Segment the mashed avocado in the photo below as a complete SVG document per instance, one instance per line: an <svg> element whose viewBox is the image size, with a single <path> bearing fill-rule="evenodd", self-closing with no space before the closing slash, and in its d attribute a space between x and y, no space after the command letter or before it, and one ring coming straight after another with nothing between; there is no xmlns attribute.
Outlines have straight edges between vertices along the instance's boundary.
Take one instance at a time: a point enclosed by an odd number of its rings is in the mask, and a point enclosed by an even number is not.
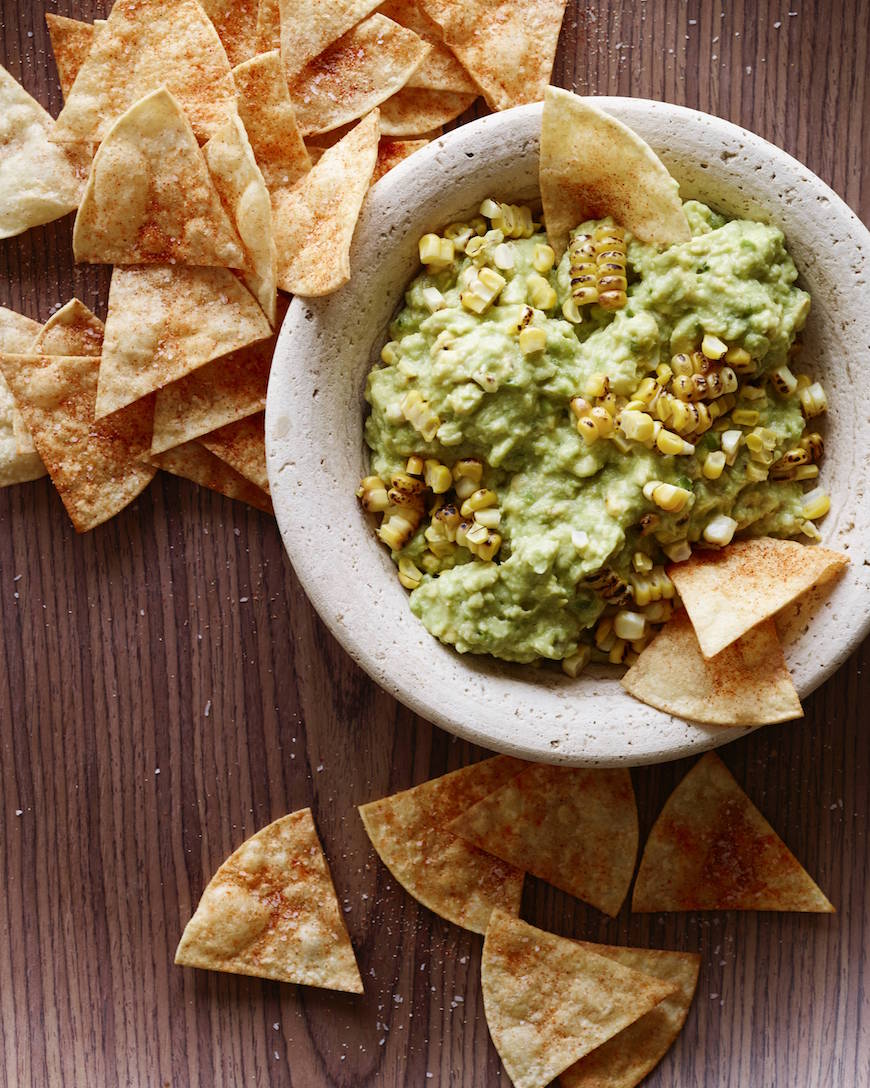
<svg viewBox="0 0 870 1088"><path fill-rule="evenodd" d="M530 224L522 238L482 221L449 229L454 259L436 259L411 283L382 359L369 375L366 396L372 410L365 426L373 474L389 488L392 511L413 457L420 478L423 464L480 463L478 487L498 498L487 521L499 544L493 559L450 541L433 550L431 527L440 502L460 504L451 494L419 496L402 537L387 537L411 591L410 606L431 633L461 652L487 653L516 662L568 658L591 640L594 626L630 600L640 615L666 593L664 565L694 545L715 546L719 515L733 519L732 534L794 536L808 530L800 479L780 468L784 454L798 447L806 422L788 365L792 346L808 312L809 297L794 285L797 274L779 229L757 222L725 219L698 202L684 205L694 237L663 250L627 238L627 301L612 311L595 304L572 309L572 255L570 248L557 266L547 269L546 235ZM698 399L702 423L677 430L692 451L666 455L653 440L630 438L619 420L637 410L667 429L661 406L679 382L673 357L704 359L699 346L710 342L730 355L703 364L737 385L732 393ZM460 300L486 268L505 282L480 314ZM610 432L597 436L578 432L578 414L597 406L611 412ZM657 484L672 485L685 504L670 510L655 500L672 492L653 490ZM739 432L739 445L716 476L727 433ZM539 329L541 349L529 351L522 329ZM574 235L593 235L599 223L585 223ZM786 374L780 382L768 380L773 371Z"/></svg>

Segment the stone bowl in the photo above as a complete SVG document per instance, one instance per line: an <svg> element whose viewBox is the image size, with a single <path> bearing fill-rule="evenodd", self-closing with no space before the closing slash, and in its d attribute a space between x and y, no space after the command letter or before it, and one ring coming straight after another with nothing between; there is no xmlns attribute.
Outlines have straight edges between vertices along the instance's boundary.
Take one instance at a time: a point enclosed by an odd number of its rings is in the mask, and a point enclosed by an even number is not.
<svg viewBox="0 0 870 1088"><path fill-rule="evenodd" d="M531 760L578 765L620 766L668 760L716 747L746 733L746 727L708 727L681 720L634 700L620 687L617 669L595 667L573 681L554 667L516 666L483 656L461 655L434 639L411 612L393 564L359 507L354 491L368 467L363 434L365 376L387 337L388 324L418 266L417 239L473 212L487 195L517 203L537 197L541 104L490 115L439 138L388 173L371 189L353 242L351 283L328 299L293 300L278 343L268 391L266 441L272 498L288 556L315 609L344 648L378 684L417 713L456 735L493 749ZM666 103L605 96L595 102L639 133L658 152L687 197L697 198L728 214L780 225L813 302L801 365L822 376L830 400L822 481L832 496L832 509L821 524L825 544L850 554L850 568L832 590L806 598L779 618L788 663L803 699L833 673L870 631L870 501L870 416L863 378L870 376L870 324L868 313L870 233L836 194L807 168L765 140L722 119Z"/></svg>

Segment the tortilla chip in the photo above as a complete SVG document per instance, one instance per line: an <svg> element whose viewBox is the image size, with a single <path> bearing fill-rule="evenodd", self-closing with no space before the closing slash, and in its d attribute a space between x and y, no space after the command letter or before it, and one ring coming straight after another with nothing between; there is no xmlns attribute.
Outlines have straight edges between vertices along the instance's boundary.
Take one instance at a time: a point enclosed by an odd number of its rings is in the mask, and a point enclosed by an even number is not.
<svg viewBox="0 0 870 1088"><path fill-rule="evenodd" d="M238 93L238 108L252 147L255 158L270 191L291 186L311 170L311 161L297 126L295 113L283 74L279 52L273 51L256 57L233 70Z"/></svg>
<svg viewBox="0 0 870 1088"><path fill-rule="evenodd" d="M29 353L36 354L87 357L101 357L105 325L91 310L75 297L53 315L40 331L29 349Z"/></svg>
<svg viewBox="0 0 870 1088"><path fill-rule="evenodd" d="M370 15L378 5L377 0L279 0L281 41L281 53L286 77L289 82L310 62L357 24Z"/></svg>
<svg viewBox="0 0 870 1088"><path fill-rule="evenodd" d="M164 86L179 102L201 143L216 133L235 112L235 92L226 53L214 27L197 0L117 0L79 73L58 118L55 139L61 142L99 144L116 122L130 107L151 92Z"/></svg>
<svg viewBox="0 0 870 1088"><path fill-rule="evenodd" d="M261 412L224 426L210 433L201 439L201 444L212 453L269 495L270 491L266 462L265 433L265 413Z"/></svg>
<svg viewBox="0 0 870 1088"><path fill-rule="evenodd" d="M501 755L434 779L400 793L359 807L359 811L372 845L398 882L417 900L443 918L473 932L484 933L493 908L501 908L515 915L519 911L524 873L456 837L446 826L455 816L507 782L526 765L521 761Z"/></svg>
<svg viewBox="0 0 870 1088"><path fill-rule="evenodd" d="M237 65L253 57L257 51L257 34L259 7L259 0L199 0L211 20L225 49L230 65Z"/></svg>
<svg viewBox="0 0 870 1088"><path fill-rule="evenodd" d="M647 1013L677 990L674 984L643 974L590 950L592 946L581 944L536 928L498 909L493 910L483 946L481 980L488 1030L515 1088L543 1088L564 1070Z"/></svg>
<svg viewBox="0 0 870 1088"><path fill-rule="evenodd" d="M638 843L638 823L634 792L629 771L622 769L607 770L529 764L520 774L457 816L448 826L448 830L481 849L588 902L613 917L617 914L628 892L635 865Z"/></svg>
<svg viewBox="0 0 870 1088"><path fill-rule="evenodd" d="M274 50L280 50L281 41L280 0L259 0L259 5L257 23L257 53L264 53Z"/></svg>
<svg viewBox="0 0 870 1088"><path fill-rule="evenodd" d="M442 30L444 42L456 55L481 89L490 107L495 111L542 100L551 75L567 0L536 0L531 4L521 0L420 0L420 7Z"/></svg>
<svg viewBox="0 0 870 1088"><path fill-rule="evenodd" d="M60 81L63 98L67 98L78 73L91 50L97 25L58 15L47 13L45 17Z"/></svg>
<svg viewBox="0 0 870 1088"><path fill-rule="evenodd" d="M358 217L372 177L377 158L379 136L378 113L376 109L365 118L344 138L325 153L313 169L292 188L273 192L273 213L279 265L279 287L287 292L303 296L320 296L329 294L348 282L350 275L349 252Z"/></svg>
<svg viewBox="0 0 870 1088"><path fill-rule="evenodd" d="M0 371L0 488L41 478L46 472L20 414L16 408L13 396ZM34 339L41 330L40 323L0 306L0 353L20 354L29 351ZM17 424L22 431L22 439L26 439L19 448Z"/></svg>
<svg viewBox="0 0 870 1088"><path fill-rule="evenodd" d="M376 14L352 29L308 64L289 81L289 92L295 107L298 125L303 135L328 131L361 117L401 89L430 49L417 35L382 15Z"/></svg>
<svg viewBox="0 0 870 1088"><path fill-rule="evenodd" d="M310 809L303 809L275 821L246 841L222 864L206 888L195 913L184 930L174 959L177 964L362 994L363 986L349 937Z"/></svg>
<svg viewBox="0 0 870 1088"><path fill-rule="evenodd" d="M428 133L454 120L468 109L478 96L473 93L465 94L405 87L381 104L381 131L383 135L394 137L413 137Z"/></svg>
<svg viewBox="0 0 870 1088"><path fill-rule="evenodd" d="M672 616L621 680L625 689L641 701L675 716L710 725L761 725L791 720L803 716L801 705L787 668L773 621L763 622L709 661L704 659L687 613L681 610Z"/></svg>
<svg viewBox="0 0 870 1088"><path fill-rule="evenodd" d="M695 552L688 561L667 568L693 624L704 657L711 658L761 621L772 616L810 589L839 575L849 562L848 557L823 547L804 545L792 540L760 538L735 542L724 549Z"/></svg>
<svg viewBox="0 0 870 1088"><path fill-rule="evenodd" d="M240 239L221 204L220 198L190 125L176 100L163 88L146 96L118 120L97 152L74 229L73 242L76 261L119 265L176 263L203 266L244 267L245 256Z"/></svg>
<svg viewBox="0 0 870 1088"><path fill-rule="evenodd" d="M413 31L433 48L409 79L408 86L462 93L479 93L479 89L455 56L444 44L440 28L421 10L417 0L389 0L380 4L379 12Z"/></svg>
<svg viewBox="0 0 870 1088"><path fill-rule="evenodd" d="M181 378L214 359L270 337L270 325L255 299L228 269L149 265L130 268L115 268L112 275L97 404L98 419L147 394Z"/></svg>
<svg viewBox="0 0 870 1088"><path fill-rule="evenodd" d="M700 759L673 791L652 829L643 854L633 894L632 910L636 912L727 910L783 911L833 913L831 904L738 785L720 758L712 751Z"/></svg>
<svg viewBox="0 0 870 1088"><path fill-rule="evenodd" d="M223 461L206 449L199 442L193 441L156 455L149 455L148 463L169 473L189 480L231 499L243 502L266 513L273 514L270 497Z"/></svg>
<svg viewBox="0 0 870 1088"><path fill-rule="evenodd" d="M238 116L203 147L203 153L211 176L224 207L230 214L245 251L245 268L243 281L259 303L270 323L274 328L277 312L277 253L272 224L271 199L262 174L256 162L244 125Z"/></svg>
<svg viewBox="0 0 870 1088"><path fill-rule="evenodd" d="M383 176L405 159L409 157L415 152L426 146L430 141L425 139L410 141L400 141L387 138L382 138L379 143L377 161L371 184L375 184Z"/></svg>
<svg viewBox="0 0 870 1088"><path fill-rule="evenodd" d="M0 354L0 367L30 431L37 450L78 532L87 532L117 514L143 491L154 475L154 470L139 460L150 446L152 403L146 401L101 421L93 419L100 360L94 357Z"/></svg>
<svg viewBox="0 0 870 1088"><path fill-rule="evenodd" d="M593 106L592 101L558 88L547 87L544 103L541 136L540 182L544 216L550 243L559 257L567 245L570 230L586 220L612 216L617 223L643 241L664 245L688 241L691 235L679 195L679 187L652 149L627 126Z"/></svg>
<svg viewBox="0 0 870 1088"><path fill-rule="evenodd" d="M15 236L33 227L45 224L66 215L78 206L84 184L84 174L76 169L74 162L66 151L50 141L56 129L55 122L36 100L31 97L4 68L0 67L0 213L0 239Z"/></svg>
<svg viewBox="0 0 870 1088"><path fill-rule="evenodd" d="M675 985L676 991L647 1013L561 1074L558 1081L563 1088L635 1088L658 1063L671 1046L683 1027L696 990L701 958L698 954L621 947L578 942L586 950L615 961L630 969Z"/></svg>

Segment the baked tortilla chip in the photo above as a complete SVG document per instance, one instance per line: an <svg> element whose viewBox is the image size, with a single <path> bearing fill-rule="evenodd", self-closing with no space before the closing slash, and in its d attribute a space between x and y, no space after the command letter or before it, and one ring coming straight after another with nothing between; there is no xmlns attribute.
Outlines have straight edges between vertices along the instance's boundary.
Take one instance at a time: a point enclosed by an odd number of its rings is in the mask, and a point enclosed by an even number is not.
<svg viewBox="0 0 870 1088"><path fill-rule="evenodd" d="M688 561L667 568L692 622L704 657L711 658L763 620L769 618L813 587L832 579L841 573L849 561L847 556L822 547L803 545L795 541L770 538L759 538L736 542L721 550L696 551Z"/></svg>
<svg viewBox="0 0 870 1088"><path fill-rule="evenodd" d="M271 334L269 323L255 299L229 270L217 268L190 268L182 266L149 265L129 268L114 268L111 282L97 405L98 419L188 374L212 360L268 338Z"/></svg>
<svg viewBox="0 0 870 1088"><path fill-rule="evenodd" d="M388 0L380 5L379 12L413 31L433 48L408 80L408 86L437 90L478 94L479 89L455 56L444 44L440 28L421 10L417 0Z"/></svg>
<svg viewBox="0 0 870 1088"><path fill-rule="evenodd" d="M405 159L409 157L415 152L426 146L430 141L425 139L409 141L400 141L387 138L382 138L379 143L377 160L371 184L375 184L383 176Z"/></svg>
<svg viewBox="0 0 870 1088"><path fill-rule="evenodd" d="M379 135L378 113L375 109L337 144L326 152L310 172L291 189L273 192L273 213L279 265L279 287L287 292L303 296L323 296L336 290L350 279L349 251L362 204L369 187L377 159Z"/></svg>
<svg viewBox="0 0 870 1088"><path fill-rule="evenodd" d="M282 59L288 83L311 61L358 23L370 15L378 5L379 0L279 0L281 44Z"/></svg>
<svg viewBox="0 0 870 1088"><path fill-rule="evenodd" d="M190 124L177 102L165 88L145 96L116 122L97 152L74 229L73 242L76 261L126 265L152 263L243 268L245 256L239 237L224 208Z"/></svg>
<svg viewBox="0 0 870 1088"><path fill-rule="evenodd" d="M202 438L200 444L266 493L270 493L266 461L265 434L265 418L264 411L224 426Z"/></svg>
<svg viewBox="0 0 870 1088"><path fill-rule="evenodd" d="M431 48L413 32L380 14L375 14L353 28L311 61L289 81L289 92L295 108L298 125L303 135L329 131L363 116L402 88Z"/></svg>
<svg viewBox="0 0 870 1088"><path fill-rule="evenodd" d="M271 500L261 489L243 477L230 466L206 449L199 442L193 441L147 458L150 464L171 474L188 480L231 499L240 501L269 514L273 513Z"/></svg>
<svg viewBox="0 0 870 1088"><path fill-rule="evenodd" d="M540 179L544 218L550 243L560 257L567 244L570 230L586 220L610 217L642 241L663 245L688 241L691 235L679 195L679 187L652 149L632 130L593 105L592 101L558 88L547 87L544 102L541 137Z"/></svg>
<svg viewBox="0 0 870 1088"><path fill-rule="evenodd" d="M257 24L257 45L256 52L261 54L274 50L280 50L281 40L280 0L259 0Z"/></svg>
<svg viewBox="0 0 870 1088"><path fill-rule="evenodd" d="M445 44L454 52L482 91L490 107L496 111L541 100L551 75L567 0L536 0L531 4L521 0L419 0L422 11L441 27Z"/></svg>
<svg viewBox="0 0 870 1088"><path fill-rule="evenodd" d="M0 368L30 431L37 450L78 532L91 530L117 514L143 491L155 474L153 468L140 462L150 446L152 403L143 402L103 420L94 420L94 410L100 361L95 357L0 354Z"/></svg>
<svg viewBox="0 0 870 1088"><path fill-rule="evenodd" d="M635 1088L659 1062L672 1045L684 1024L696 990L701 958L698 954L621 947L578 942L585 949L621 964L630 969L675 985L676 991L647 1013L562 1073L558 1081L563 1088Z"/></svg>
<svg viewBox="0 0 870 1088"><path fill-rule="evenodd" d="M227 55L214 27L197 0L116 0L104 27L95 38L92 49L78 73L57 122L55 139L68 143L100 144L119 117L148 93L164 87L179 101L201 143L221 128L235 111L235 93Z"/></svg>
<svg viewBox="0 0 870 1088"><path fill-rule="evenodd" d="M413 137L428 133L454 120L471 106L478 95L428 90L420 88L405 87L381 104L380 109L382 135L394 137Z"/></svg>
<svg viewBox="0 0 870 1088"><path fill-rule="evenodd" d="M45 475L46 471L36 451L23 419L15 406L14 398L0 371L0 488L37 479ZM39 323L13 311L0 306L0 353L15 354L27 353L41 330Z"/></svg>
<svg viewBox="0 0 870 1088"><path fill-rule="evenodd" d="M757 626L709 661L704 658L687 612L676 612L622 678L624 688L641 701L678 717L709 725L761 725L801 718L803 711L787 668L774 624L769 620Z"/></svg>
<svg viewBox="0 0 870 1088"><path fill-rule="evenodd" d="M86 357L101 357L104 336L104 324L91 310L75 297L52 316L38 334L30 347L29 352L35 354Z"/></svg>
<svg viewBox="0 0 870 1088"><path fill-rule="evenodd" d="M230 65L237 65L253 57L257 51L257 32L259 8L259 0L200 0L205 11L211 20L225 49Z"/></svg>
<svg viewBox="0 0 870 1088"><path fill-rule="evenodd" d="M45 17L64 99L68 96L77 75L91 50L97 25L53 14L47 13ZM104 26L104 20L99 24Z"/></svg>
<svg viewBox="0 0 870 1088"><path fill-rule="evenodd" d="M417 900L443 918L473 932L484 933L494 907L516 915L519 911L524 873L456 837L447 827L453 817L508 781L525 766L521 761L501 755L459 770L381 800L361 806L359 811L372 845L395 879Z"/></svg>
<svg viewBox="0 0 870 1088"><path fill-rule="evenodd" d="M78 206L84 184L84 172L78 170L66 151L51 141L57 126L51 117L4 68L0 67L0 239L15 236L33 227L45 224L66 215Z"/></svg>
<svg viewBox="0 0 870 1088"><path fill-rule="evenodd" d="M638 912L722 910L786 911L832 913L834 908L736 782L720 758L711 752L702 757L681 781L666 802L652 830L643 853L633 895L632 910Z"/></svg>
<svg viewBox="0 0 870 1088"><path fill-rule="evenodd" d="M461 813L448 826L448 830L489 853L588 902L613 917L617 914L628 892L635 865L638 843L638 817L630 773L623 769L606 770L528 764L520 774Z"/></svg>
<svg viewBox="0 0 870 1088"><path fill-rule="evenodd" d="M646 1014L675 992L676 985L631 969L614 960L591 951L591 947L536 928L498 909L492 912L483 947L480 975L488 1030L515 1088L544 1088L564 1070Z"/></svg>
<svg viewBox="0 0 870 1088"><path fill-rule="evenodd" d="M362 994L363 985L329 871L309 808L276 820L249 839L222 864L206 888L195 913L186 926L174 958L177 964Z"/></svg>

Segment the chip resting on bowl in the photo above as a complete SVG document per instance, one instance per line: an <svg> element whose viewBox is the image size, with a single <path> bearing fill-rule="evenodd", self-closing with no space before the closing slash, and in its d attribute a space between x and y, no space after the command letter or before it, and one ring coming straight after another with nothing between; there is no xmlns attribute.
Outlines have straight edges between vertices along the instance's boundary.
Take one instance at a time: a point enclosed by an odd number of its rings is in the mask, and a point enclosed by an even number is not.
<svg viewBox="0 0 870 1088"><path fill-rule="evenodd" d="M515 914L519 911L524 873L459 838L446 828L453 817L511 779L526 765L516 759L500 756L461 769L389 797L361 806L359 811L367 833L377 853L399 883L422 904L449 921L478 933L485 932L491 911L496 907Z"/></svg>
<svg viewBox="0 0 870 1088"><path fill-rule="evenodd" d="M33 445L31 437L16 408L14 399L0 370L0 487L36 480L47 473ZM35 338L41 330L41 324L13 311L0 306L0 353L21 354L29 351ZM26 442L20 442L16 432L16 417L23 437Z"/></svg>
<svg viewBox="0 0 870 1088"><path fill-rule="evenodd" d="M773 620L759 624L712 659L704 658L687 612L676 612L644 650L622 679L625 689L641 701L673 715L707 725L761 725L791 720L802 716L802 707L789 674Z"/></svg>
<svg viewBox="0 0 870 1088"><path fill-rule="evenodd" d="M530 764L520 774L461 813L448 826L448 830L475 845L589 903L613 917L617 914L627 894L634 870L638 845L638 822L634 791L628 770L589 769Z"/></svg>
<svg viewBox="0 0 870 1088"><path fill-rule="evenodd" d="M700 759L670 795L650 834L641 861L633 894L632 911L640 912L712 910L789 911L831 913L834 908L736 782L720 758L712 751Z"/></svg>
<svg viewBox="0 0 870 1088"><path fill-rule="evenodd" d="M842 572L849 561L847 556L820 546L808 546L789 539L759 538L736 542L721 550L696 551L687 562L668 567L668 573L675 585L691 620L704 656L710 659L762 621L769 618L813 587L832 579Z"/></svg>
<svg viewBox="0 0 870 1088"><path fill-rule="evenodd" d="M454 120L471 106L478 95L471 93L460 93L430 90L406 86L380 105L382 135L394 137L413 137L429 133Z"/></svg>
<svg viewBox="0 0 870 1088"><path fill-rule="evenodd" d="M148 463L171 474L191 481L207 489L234 500L241 501L270 515L274 512L270 498L262 489L243 476L227 463L207 449L197 440L148 457Z"/></svg>
<svg viewBox="0 0 870 1088"><path fill-rule="evenodd" d="M204 436L200 443L208 450L268 494L269 488L266 459L265 436L265 414L261 412L226 425Z"/></svg>
<svg viewBox="0 0 870 1088"><path fill-rule="evenodd" d="M378 5L377 0L278 0L280 15L281 55L288 82L310 62L344 34L371 14Z"/></svg>
<svg viewBox="0 0 870 1088"><path fill-rule="evenodd" d="M95 33L99 27L105 25L105 21L89 23L50 13L45 16L64 99L68 96L76 77L92 48Z"/></svg>
<svg viewBox="0 0 870 1088"><path fill-rule="evenodd" d="M362 994L362 981L310 809L302 809L273 822L246 841L221 865L204 891L196 911L186 927L175 955L176 964Z"/></svg>
<svg viewBox="0 0 870 1088"><path fill-rule="evenodd" d="M673 983L638 972L581 944L534 927L502 910L494 910L487 928L481 963L481 980L486 1018L490 1034L515 1088L545 1088L555 1077L644 1015L677 990Z"/></svg>

